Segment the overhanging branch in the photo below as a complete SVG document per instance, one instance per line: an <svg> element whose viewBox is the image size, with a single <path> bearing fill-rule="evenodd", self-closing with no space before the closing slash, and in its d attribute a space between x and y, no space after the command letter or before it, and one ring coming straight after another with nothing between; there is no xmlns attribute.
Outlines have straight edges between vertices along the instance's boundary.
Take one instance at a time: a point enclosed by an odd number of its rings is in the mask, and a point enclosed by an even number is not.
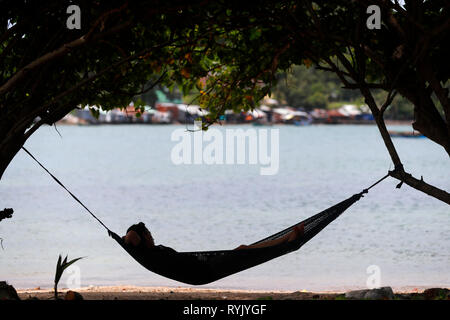
<svg viewBox="0 0 450 320"><path fill-rule="evenodd" d="M16 73L6 82L0 87L0 95L3 95L11 89L16 83L24 78L26 74L38 67L46 63L62 56L66 54L73 49L77 48L84 45L89 41L93 41L98 40L108 35L112 32L116 32L130 25L129 21L112 29L99 34L94 37L91 36L92 29L85 35L81 37L63 45L57 49L50 52L38 58L27 65L21 69Z"/></svg>
<svg viewBox="0 0 450 320"><path fill-rule="evenodd" d="M414 178L410 173L408 173L403 170L395 170L389 172L390 176L391 176L399 180L416 189L425 193L446 203L450 205L450 194L444 190L438 188L425 182L421 179Z"/></svg>

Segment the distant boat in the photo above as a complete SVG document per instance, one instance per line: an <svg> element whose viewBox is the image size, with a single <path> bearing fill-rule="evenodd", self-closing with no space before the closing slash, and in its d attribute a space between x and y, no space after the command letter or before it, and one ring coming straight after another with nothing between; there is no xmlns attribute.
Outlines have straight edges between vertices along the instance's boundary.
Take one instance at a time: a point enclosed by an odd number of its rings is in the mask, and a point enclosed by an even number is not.
<svg viewBox="0 0 450 320"><path fill-rule="evenodd" d="M254 126L272 126L272 123L266 121L264 122L260 121L256 120L258 121L253 121L252 124Z"/></svg>
<svg viewBox="0 0 450 320"><path fill-rule="evenodd" d="M391 137L410 138L424 138L425 136L423 134L415 132L405 131L388 131Z"/></svg>
<svg viewBox="0 0 450 320"><path fill-rule="evenodd" d="M312 124L313 120L312 116L305 112L301 111L293 111L288 114L283 116L283 121L284 119L285 123L290 123L295 125L296 126L306 126Z"/></svg>

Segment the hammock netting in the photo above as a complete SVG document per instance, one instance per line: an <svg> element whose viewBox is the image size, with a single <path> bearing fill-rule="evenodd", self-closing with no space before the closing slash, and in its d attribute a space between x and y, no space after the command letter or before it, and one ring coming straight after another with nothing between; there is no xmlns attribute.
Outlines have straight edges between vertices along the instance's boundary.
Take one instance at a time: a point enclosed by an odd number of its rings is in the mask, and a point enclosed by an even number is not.
<svg viewBox="0 0 450 320"><path fill-rule="evenodd" d="M115 239L134 259L147 269L162 276L181 282L194 285L206 284L247 269L293 251L297 250L343 213L348 208L362 197L365 190L333 206L290 227L254 243L259 244L280 238L292 231L294 227L304 223L304 235L295 240L266 247L234 250L183 252L160 251L130 246L124 243L123 239L114 232L109 231L109 235Z"/></svg>

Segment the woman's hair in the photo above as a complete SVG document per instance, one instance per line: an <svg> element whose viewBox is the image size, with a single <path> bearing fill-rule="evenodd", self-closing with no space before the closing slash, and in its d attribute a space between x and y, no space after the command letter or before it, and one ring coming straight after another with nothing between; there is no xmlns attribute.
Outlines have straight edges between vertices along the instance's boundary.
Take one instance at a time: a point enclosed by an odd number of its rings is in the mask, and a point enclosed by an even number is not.
<svg viewBox="0 0 450 320"><path fill-rule="evenodd" d="M139 236L143 237L141 236L143 235L145 230L149 231L148 230L143 222L139 222L138 224L135 224L129 227L127 231L127 234L129 231L133 231L136 232Z"/></svg>

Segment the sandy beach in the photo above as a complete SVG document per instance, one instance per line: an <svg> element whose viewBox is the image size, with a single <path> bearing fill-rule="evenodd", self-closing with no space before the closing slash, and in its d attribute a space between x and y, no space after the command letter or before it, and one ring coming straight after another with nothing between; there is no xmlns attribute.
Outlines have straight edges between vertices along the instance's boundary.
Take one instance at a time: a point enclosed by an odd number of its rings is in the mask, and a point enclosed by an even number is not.
<svg viewBox="0 0 450 320"><path fill-rule="evenodd" d="M77 289L76 292L80 293L85 300L336 300L345 299L345 292L319 292L297 291L264 291L242 290L206 289L202 289L182 287L170 288L172 287L148 287L126 286L107 286L103 287L90 287ZM34 289L21 289L17 290L19 297L24 300L29 299L49 300L54 298L52 289L44 289L36 288ZM394 291L394 299L419 299L434 298L423 290L415 290L411 291ZM61 289L59 294L60 298L64 298L69 289Z"/></svg>
<svg viewBox="0 0 450 320"><path fill-rule="evenodd" d="M317 295L320 295L322 299L333 299L340 293L315 293L309 292L269 291L239 290L205 289L201 289L185 287L149 287L127 286L103 286L101 287L90 287L77 289L76 292L80 293L85 300L259 300L273 300L281 300L285 299L296 300L300 300L318 298ZM53 290L36 288L34 289L16 290L21 299L27 299L35 297L39 299L51 299L53 296ZM64 297L68 289L60 289L60 296Z"/></svg>

